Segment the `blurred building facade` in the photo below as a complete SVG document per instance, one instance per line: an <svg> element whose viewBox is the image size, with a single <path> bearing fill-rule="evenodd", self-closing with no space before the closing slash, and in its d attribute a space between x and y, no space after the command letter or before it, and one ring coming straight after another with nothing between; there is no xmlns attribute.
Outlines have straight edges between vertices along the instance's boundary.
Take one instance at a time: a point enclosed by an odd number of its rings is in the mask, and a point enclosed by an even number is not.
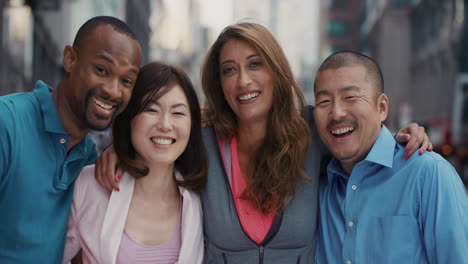
<svg viewBox="0 0 468 264"><path fill-rule="evenodd" d="M188 74L193 83L200 102L204 101L203 92L201 88L200 72L204 57L211 43L209 43L210 30L200 22L200 0L156 0L152 2L154 6L150 22L153 33L150 39L150 56L151 60L162 61L179 66Z"/></svg>
<svg viewBox="0 0 468 264"><path fill-rule="evenodd" d="M320 56L322 60L332 53L341 50L359 50L360 13L361 11L362 0L331 0L329 1L320 1L321 5L320 8L321 12L320 23Z"/></svg>
<svg viewBox="0 0 468 264"><path fill-rule="evenodd" d="M135 32L142 46L143 58L145 62L149 60L149 38L151 31L149 25L150 9L150 0L104 0L100 1L86 0L0 0L0 49L2 60L0 64L0 95L16 92L31 91L36 81L40 79L52 86L56 86L62 77L62 54L64 46L71 44L78 29L87 19L99 15L107 15L116 17L126 21Z"/></svg>
<svg viewBox="0 0 468 264"><path fill-rule="evenodd" d="M468 135L467 131L468 125L468 51L464 48L468 44L467 23L466 16L467 0L388 0L376 1L366 0L344 1L330 1L337 5L346 2L349 8L353 10L350 25L357 22L357 32L349 29L350 42L343 45L334 37L330 37L336 15L334 6L326 6L329 15L322 18L323 24L328 24L328 29L322 38L322 57L324 58L332 52L344 49L354 50L366 53L376 60L382 68L385 80L385 91L390 99L390 111L386 124L394 130L412 121L425 125L436 150L452 162L464 179L468 184ZM358 11L350 7L351 2L360 2Z"/></svg>
<svg viewBox="0 0 468 264"><path fill-rule="evenodd" d="M317 26L319 19L318 1L302 0L291 0L287 1L271 0L261 0L257 1L243 0L237 0L233 2L233 23L245 21L250 21L258 23L268 28L278 41L285 53L294 74L299 82L308 103L313 103L313 81L314 75L310 73L315 70L317 66L319 47L317 40L318 38Z"/></svg>

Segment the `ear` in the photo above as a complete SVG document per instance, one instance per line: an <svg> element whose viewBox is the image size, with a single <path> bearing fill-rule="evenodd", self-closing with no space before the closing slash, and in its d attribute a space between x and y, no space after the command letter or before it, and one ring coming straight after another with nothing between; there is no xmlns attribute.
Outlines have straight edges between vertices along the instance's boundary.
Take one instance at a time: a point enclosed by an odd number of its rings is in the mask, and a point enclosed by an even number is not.
<svg viewBox="0 0 468 264"><path fill-rule="evenodd" d="M64 48L63 55L63 63L64 69L66 73L70 73L72 70L77 60L77 55L75 49L69 45L68 45Z"/></svg>
<svg viewBox="0 0 468 264"><path fill-rule="evenodd" d="M383 93L379 96L378 101L378 105L380 116L380 118L381 122L385 121L388 115L389 100L386 94L384 93Z"/></svg>

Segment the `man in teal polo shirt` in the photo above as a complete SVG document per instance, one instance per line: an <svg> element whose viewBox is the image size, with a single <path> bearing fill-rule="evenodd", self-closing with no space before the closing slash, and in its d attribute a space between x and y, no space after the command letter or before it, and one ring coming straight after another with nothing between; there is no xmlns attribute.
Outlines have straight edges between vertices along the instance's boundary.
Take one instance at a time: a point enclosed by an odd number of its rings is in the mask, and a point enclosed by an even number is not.
<svg viewBox="0 0 468 264"><path fill-rule="evenodd" d="M72 46L65 46L63 57L65 77L54 90L39 80L32 92L0 97L0 213L0 263L61 263L68 218L72 199L74 181L83 166L94 163L97 156L94 143L88 134L90 130L104 130L109 126L114 117L126 107L136 80L141 61L141 48L134 34L124 22L112 17L96 17L87 21L79 30Z"/></svg>

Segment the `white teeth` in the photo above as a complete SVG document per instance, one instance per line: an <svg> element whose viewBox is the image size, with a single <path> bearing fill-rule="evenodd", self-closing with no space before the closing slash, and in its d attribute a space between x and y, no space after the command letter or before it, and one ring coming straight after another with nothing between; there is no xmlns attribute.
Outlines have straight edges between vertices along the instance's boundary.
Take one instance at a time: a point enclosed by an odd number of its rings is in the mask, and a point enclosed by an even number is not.
<svg viewBox="0 0 468 264"><path fill-rule="evenodd" d="M242 101L244 101L249 100L258 96L259 94L259 92L253 92L255 93L251 93L241 96L237 97Z"/></svg>
<svg viewBox="0 0 468 264"><path fill-rule="evenodd" d="M167 145L172 144L172 140L171 139L155 138L151 138L152 142L158 144L163 145Z"/></svg>
<svg viewBox="0 0 468 264"><path fill-rule="evenodd" d="M105 103L101 101L95 97L92 97L93 101L99 106L107 110L113 109L111 108L114 106Z"/></svg>
<svg viewBox="0 0 468 264"><path fill-rule="evenodd" d="M343 128L335 129L331 131L332 134L337 135L341 135L351 131L354 131L354 128L352 127L345 127Z"/></svg>

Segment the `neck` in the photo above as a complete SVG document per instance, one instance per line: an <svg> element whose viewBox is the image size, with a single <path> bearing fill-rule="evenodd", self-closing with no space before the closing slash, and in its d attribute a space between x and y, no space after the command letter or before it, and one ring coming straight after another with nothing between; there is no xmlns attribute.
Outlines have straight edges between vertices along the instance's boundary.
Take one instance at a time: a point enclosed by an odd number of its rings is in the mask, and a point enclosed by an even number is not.
<svg viewBox="0 0 468 264"><path fill-rule="evenodd" d="M254 172L255 168L255 163L257 159L258 151L260 147L263 143L265 139L266 133L266 123L254 123L250 122L249 125L244 125L240 124L237 133L237 146L239 165L243 175L247 178L253 177Z"/></svg>
<svg viewBox="0 0 468 264"><path fill-rule="evenodd" d="M346 175L350 176L355 165L355 163L351 163L343 162L344 161L340 162L340 164L343 170L346 174Z"/></svg>
<svg viewBox="0 0 468 264"><path fill-rule="evenodd" d="M70 136L70 142L67 147L67 151L68 151L81 141L86 135L90 130L84 126L80 125L82 123L76 116L71 109L67 99L63 93L64 86L63 82L62 82L53 90L52 94L52 98L57 108L58 114L66 133Z"/></svg>
<svg viewBox="0 0 468 264"><path fill-rule="evenodd" d="M245 123L239 122L239 126L237 132L237 138L238 150L239 152L250 153L254 156L256 152L261 145L264 141L266 134L267 124L266 126L266 122L253 122Z"/></svg>
<svg viewBox="0 0 468 264"><path fill-rule="evenodd" d="M174 178L174 172L173 165L169 167L150 167L149 173L146 176L136 179L135 183L134 194L145 199L152 200L161 200L161 201L169 199L178 198L179 192L177 184Z"/></svg>

